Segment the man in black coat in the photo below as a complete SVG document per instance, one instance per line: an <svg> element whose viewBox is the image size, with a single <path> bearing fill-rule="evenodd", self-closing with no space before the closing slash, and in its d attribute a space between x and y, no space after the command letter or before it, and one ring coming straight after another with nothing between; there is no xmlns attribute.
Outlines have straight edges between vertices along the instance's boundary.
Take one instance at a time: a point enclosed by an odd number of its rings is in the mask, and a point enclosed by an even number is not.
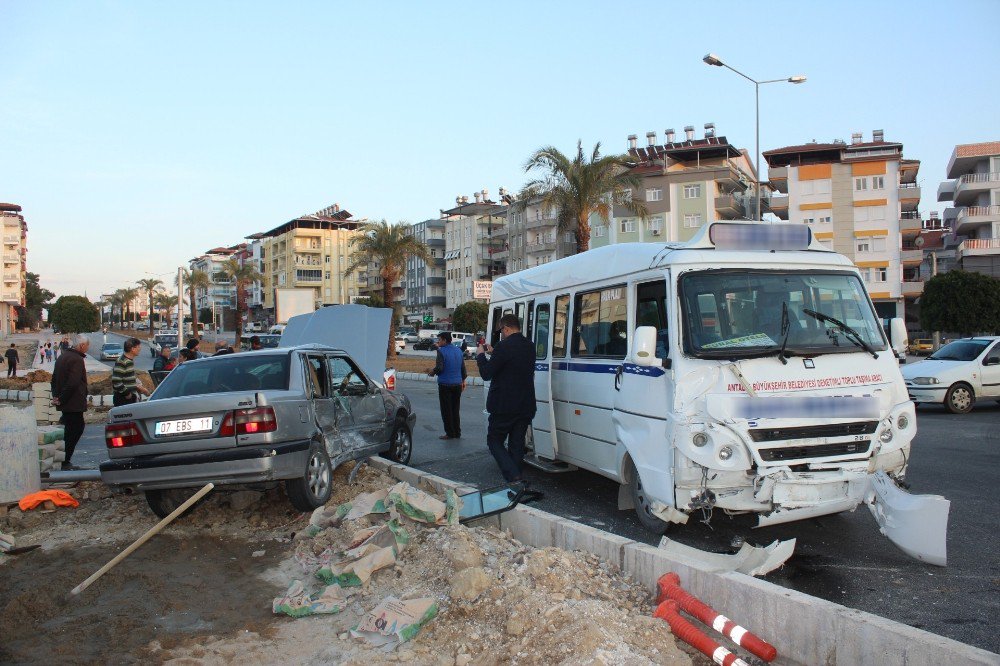
<svg viewBox="0 0 1000 666"><path fill-rule="evenodd" d="M62 470L80 469L70 462L76 446L84 431L84 414L88 408L87 400L88 389L85 359L90 340L84 335L80 334L75 337L73 346L60 356L55 363L51 382L52 402L62 414L62 422L64 426L65 452L65 460L62 464Z"/></svg>
<svg viewBox="0 0 1000 666"><path fill-rule="evenodd" d="M5 353L5 357L8 364L8 369L7 378L16 377L17 367L19 360L19 354L15 343L12 343Z"/></svg>
<svg viewBox="0 0 1000 666"><path fill-rule="evenodd" d="M525 453L525 437L536 410L534 386L535 354L534 345L523 336L518 318L511 313L500 318L502 339L495 348L480 344L477 349L477 363L481 377L491 383L487 399L487 409L489 413L487 444L505 479L509 482L522 480L521 467ZM485 353L492 353L488 360Z"/></svg>

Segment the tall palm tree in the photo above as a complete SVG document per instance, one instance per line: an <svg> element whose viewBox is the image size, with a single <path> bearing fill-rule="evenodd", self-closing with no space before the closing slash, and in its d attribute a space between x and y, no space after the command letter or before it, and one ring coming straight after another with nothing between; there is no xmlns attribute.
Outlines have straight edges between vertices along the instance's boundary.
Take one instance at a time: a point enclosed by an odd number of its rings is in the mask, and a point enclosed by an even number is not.
<svg viewBox="0 0 1000 666"><path fill-rule="evenodd" d="M176 298L170 294L165 292L157 292L153 294L153 305L160 313L160 320L161 322L169 320L169 311L176 303Z"/></svg>
<svg viewBox="0 0 1000 666"><path fill-rule="evenodd" d="M399 279L405 269L407 259L411 257L430 262L431 258L430 251L426 245L408 232L410 226L402 222L390 224L384 220L362 223L358 235L352 237L349 242L353 249L351 262L344 272L345 277L362 268L367 268L370 263L375 263L382 279L382 299L385 306L395 311L393 286ZM395 337L396 323L394 314L390 321L390 334L387 343L387 355L390 360L395 358Z"/></svg>
<svg viewBox="0 0 1000 666"><path fill-rule="evenodd" d="M147 296L147 305L149 309L148 317L150 330L152 329L152 314L154 306L153 301L153 295L156 288L163 285L162 281L156 278L147 278L143 279L137 280L137 284L144 290Z"/></svg>
<svg viewBox="0 0 1000 666"><path fill-rule="evenodd" d="M236 293L235 324L235 339L234 346L239 348L243 325L243 313L247 297L247 287L251 284L262 279L261 273L251 264L242 264L234 258L230 258L223 264L221 272L226 278L233 281Z"/></svg>
<svg viewBox="0 0 1000 666"><path fill-rule="evenodd" d="M596 144L591 154L586 156L582 148L582 141L578 141L576 156L571 159L552 146L541 147L525 163L525 172L542 171L542 176L526 183L519 199L525 202L537 197L546 211L555 210L561 231L574 231L579 252L588 251L591 233L589 219L595 213L608 220L612 219L613 205L620 205L644 220L648 214L645 204L631 194L641 186L641 177L632 170L634 164L627 155L600 156L600 143Z"/></svg>
<svg viewBox="0 0 1000 666"><path fill-rule="evenodd" d="M121 294L124 304L124 317L126 321L132 321L132 303L139 293L138 289L129 287L118 290Z"/></svg>
<svg viewBox="0 0 1000 666"><path fill-rule="evenodd" d="M199 289L208 288L211 284L211 277L205 272L197 269L193 270L182 269L182 273L183 285L187 288L190 307L190 314L192 321L192 331L197 335L199 320L196 304L196 291ZM183 322L179 322L179 331L184 331Z"/></svg>
<svg viewBox="0 0 1000 666"><path fill-rule="evenodd" d="M108 301L111 306L111 311L109 321L109 326L113 324L116 321L120 321L121 317L121 312L124 302L123 298L121 297L120 290L117 290L110 295ZM116 310L118 315L116 319Z"/></svg>

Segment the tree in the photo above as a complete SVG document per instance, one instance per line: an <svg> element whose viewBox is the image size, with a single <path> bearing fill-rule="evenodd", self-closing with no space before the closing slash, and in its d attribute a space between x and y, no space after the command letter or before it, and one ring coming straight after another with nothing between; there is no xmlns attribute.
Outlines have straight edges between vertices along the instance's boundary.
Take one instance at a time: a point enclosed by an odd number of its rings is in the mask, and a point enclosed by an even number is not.
<svg viewBox="0 0 1000 666"><path fill-rule="evenodd" d="M247 287L251 284L262 279L261 273L251 264L242 264L233 257L224 262L221 273L234 282L236 294L235 323L235 339L234 346L239 347L243 324L243 315L247 298Z"/></svg>
<svg viewBox="0 0 1000 666"><path fill-rule="evenodd" d="M211 280L208 274L200 270L190 270L182 269L183 286L187 288L190 310L190 315L195 333L197 334L196 322L206 323L211 322L213 316L209 307L207 317L203 315L204 309L199 313L196 308L196 290L207 288L211 285ZM199 314L203 314L199 319Z"/></svg>
<svg viewBox="0 0 1000 666"><path fill-rule="evenodd" d="M122 303L122 307L123 321L131 321L134 319L132 311L132 304L139 293L137 289L129 287L116 290L115 294L120 296Z"/></svg>
<svg viewBox="0 0 1000 666"><path fill-rule="evenodd" d="M160 311L160 321L169 321L169 312L172 307L176 305L177 299L173 296L165 292L158 292L153 294L153 307Z"/></svg>
<svg viewBox="0 0 1000 666"><path fill-rule="evenodd" d="M137 281L137 284L146 292L147 298L147 306L149 310L148 315L148 320L150 324L150 328L152 328L152 313L154 308L153 295L157 287L163 285L162 281L156 278L145 278Z"/></svg>
<svg viewBox="0 0 1000 666"><path fill-rule="evenodd" d="M118 316L118 321L121 321L124 304L124 299L121 293L121 290L117 290L112 294L111 294L108 301L111 307L111 311L110 316L109 323L116 321L115 313L117 308Z"/></svg>
<svg viewBox="0 0 1000 666"><path fill-rule="evenodd" d="M50 320L53 326L64 333L82 333L96 331L100 326L100 315L97 308L85 296L61 296L50 309Z"/></svg>
<svg viewBox="0 0 1000 666"><path fill-rule="evenodd" d="M25 272L25 306L16 306L19 328L34 328L40 321L43 308L48 308L52 299L56 297L54 293L41 287L39 275L35 273Z"/></svg>
<svg viewBox="0 0 1000 666"><path fill-rule="evenodd" d="M595 213L608 220L612 217L614 204L622 206L632 213L644 219L649 214L644 203L631 194L638 191L642 178L632 170L634 164L627 155L600 156L600 143L596 144L589 158L582 151L582 141L578 141L576 156L572 160L551 145L536 151L525 164L525 171L543 171L542 176L526 184L520 195L520 205L525 206L531 199L539 199L544 211L556 211L560 231L574 231L579 253L588 250L591 236L589 217Z"/></svg>
<svg viewBox="0 0 1000 666"><path fill-rule="evenodd" d="M382 300L385 306L395 310L393 287L403 273L408 258L416 258L425 261L431 261L430 249L425 244L409 233L409 225L402 223L390 224L384 220L364 223L359 229L361 233L351 238L349 242L353 249L351 264L344 271L345 277L370 263L376 263L382 280ZM387 342L387 357L394 360L396 352L394 341L396 329L396 316L390 322L389 338Z"/></svg>
<svg viewBox="0 0 1000 666"><path fill-rule="evenodd" d="M920 301L920 325L927 331L938 331L957 332L966 336L982 333L1000 333L1000 280L980 273L957 270L953 270L933 277L926 282Z"/></svg>
<svg viewBox="0 0 1000 666"><path fill-rule="evenodd" d="M487 321L489 309L487 304L481 301L469 301L456 307L452 315L453 328L457 331L464 332L477 333L486 330Z"/></svg>

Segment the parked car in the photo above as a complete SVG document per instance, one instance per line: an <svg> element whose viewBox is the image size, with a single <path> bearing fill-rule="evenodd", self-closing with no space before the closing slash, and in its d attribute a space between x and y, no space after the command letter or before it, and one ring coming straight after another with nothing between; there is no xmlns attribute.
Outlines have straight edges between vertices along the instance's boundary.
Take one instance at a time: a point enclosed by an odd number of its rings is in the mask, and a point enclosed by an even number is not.
<svg viewBox="0 0 1000 666"><path fill-rule="evenodd" d="M120 343L106 343L101 347L100 359L101 361L112 360L117 360L124 352L123 345Z"/></svg>
<svg viewBox="0 0 1000 666"><path fill-rule="evenodd" d="M913 340L909 347L909 354L929 356L933 351L933 339L920 338Z"/></svg>
<svg viewBox="0 0 1000 666"><path fill-rule="evenodd" d="M404 336L400 335L395 335L395 344L396 352L398 353L406 349L406 340Z"/></svg>
<svg viewBox="0 0 1000 666"><path fill-rule="evenodd" d="M956 340L944 346L924 360L901 368L910 398L915 403L940 403L953 413L965 413L971 410L976 400L982 398L994 398L1000 400L1000 336L983 336Z"/></svg>
<svg viewBox="0 0 1000 666"><path fill-rule="evenodd" d="M140 322L135 325L135 330L148 330L148 324L144 322Z"/></svg>
<svg viewBox="0 0 1000 666"><path fill-rule="evenodd" d="M431 350L435 349L436 338L421 338L412 344L412 350Z"/></svg>
<svg viewBox="0 0 1000 666"><path fill-rule="evenodd" d="M255 335L259 338L262 348L267 349L278 348L280 341L280 335L275 335L263 333L261 334L250 334L241 336L240 343L240 349L243 351L249 351L251 347L251 338Z"/></svg>
<svg viewBox="0 0 1000 666"><path fill-rule="evenodd" d="M161 517L172 511L191 491L174 492L178 489L199 487L211 480L218 485L284 483L290 502L299 511L309 511L326 503L332 494L333 470L341 463L380 454L403 464L410 460L415 415L407 397L388 389L388 379L382 380L386 348L375 335L355 335L355 331L382 329L387 336L389 313L353 305L337 308L326 308L302 317L317 317L316 326L301 325L293 346L198 359L180 365L166 376L147 401L111 409L105 431L109 460L100 465L102 481L114 487L130 487L144 492L150 508ZM297 344L310 333L319 343Z"/></svg>

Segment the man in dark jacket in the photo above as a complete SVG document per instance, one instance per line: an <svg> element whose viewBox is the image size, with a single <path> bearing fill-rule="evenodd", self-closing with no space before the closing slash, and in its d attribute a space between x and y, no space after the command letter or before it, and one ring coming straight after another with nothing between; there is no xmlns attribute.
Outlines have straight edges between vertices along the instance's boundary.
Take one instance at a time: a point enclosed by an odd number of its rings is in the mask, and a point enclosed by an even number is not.
<svg viewBox="0 0 1000 666"><path fill-rule="evenodd" d="M461 437L460 410L461 396L466 387L467 372L462 351L453 344L452 333L445 331L438 334L436 343L437 347L436 366L428 372L428 376L437 376L440 409L445 432L439 439L456 439Z"/></svg>
<svg viewBox="0 0 1000 666"><path fill-rule="evenodd" d="M19 354L17 349L15 343L12 343L5 353L5 357L8 364L8 369L7 378L16 377L17 366L19 361Z"/></svg>
<svg viewBox="0 0 1000 666"><path fill-rule="evenodd" d="M76 446L84 431L84 415L88 407L87 401L88 389L85 359L89 344L89 339L81 334L75 337L73 346L60 355L55 364L51 382L52 402L62 414L62 422L64 426L65 459L61 466L63 470L79 469L70 462Z"/></svg>
<svg viewBox="0 0 1000 666"><path fill-rule="evenodd" d="M487 444L506 481L522 481L521 467L525 453L525 441L526 433L536 411L534 384L535 354L534 345L523 336L518 318L511 313L500 318L502 339L495 348L481 344L477 347L477 363L481 377L491 383L487 399L487 409L489 413ZM488 360L485 353L492 353Z"/></svg>

